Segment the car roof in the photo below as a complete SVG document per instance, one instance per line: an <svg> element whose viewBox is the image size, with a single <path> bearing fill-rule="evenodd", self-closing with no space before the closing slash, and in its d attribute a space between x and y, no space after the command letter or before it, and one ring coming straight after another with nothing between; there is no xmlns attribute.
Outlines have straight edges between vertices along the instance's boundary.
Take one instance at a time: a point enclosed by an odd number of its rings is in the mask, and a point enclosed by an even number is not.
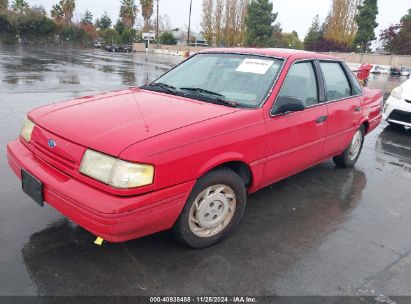
<svg viewBox="0 0 411 304"><path fill-rule="evenodd" d="M200 53L236 53L257 55L268 56L272 57L288 59L292 57L295 59L305 59L314 58L332 60L336 60L341 61L341 59L330 55L318 53L292 49L272 48L211 48L203 51Z"/></svg>

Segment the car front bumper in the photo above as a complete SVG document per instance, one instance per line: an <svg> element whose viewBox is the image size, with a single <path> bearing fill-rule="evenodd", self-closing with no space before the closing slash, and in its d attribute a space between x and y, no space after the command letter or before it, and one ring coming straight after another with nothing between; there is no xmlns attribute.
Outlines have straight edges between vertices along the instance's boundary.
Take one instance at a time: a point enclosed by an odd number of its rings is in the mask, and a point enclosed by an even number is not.
<svg viewBox="0 0 411 304"><path fill-rule="evenodd" d="M44 201L52 206L71 220L92 233L108 241L115 242L120 242L136 238L171 228L177 219L195 182L191 181L168 188L136 196L126 197L115 196L101 191L74 179L51 166L37 157L18 140L8 143L7 151L8 162L15 174L21 179L21 168L29 172L43 183Z"/></svg>
<svg viewBox="0 0 411 304"><path fill-rule="evenodd" d="M411 102L409 102L404 99L400 100L390 96L387 100L384 106L383 119L389 122L403 125L411 128Z"/></svg>

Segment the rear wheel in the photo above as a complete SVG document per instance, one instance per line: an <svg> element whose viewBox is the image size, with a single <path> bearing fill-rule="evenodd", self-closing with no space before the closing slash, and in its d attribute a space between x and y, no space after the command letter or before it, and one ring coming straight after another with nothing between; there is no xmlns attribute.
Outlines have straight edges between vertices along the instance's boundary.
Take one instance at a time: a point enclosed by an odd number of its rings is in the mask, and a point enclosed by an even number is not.
<svg viewBox="0 0 411 304"><path fill-rule="evenodd" d="M177 241L182 245L193 248L204 248L215 244L222 240L230 231L238 225L244 211L246 202L246 189L243 181L235 172L230 169L223 168L211 171L198 180L191 193L183 210L173 228L173 232Z"/></svg>
<svg viewBox="0 0 411 304"><path fill-rule="evenodd" d="M358 159L361 153L364 141L365 131L364 125L363 127L362 125L356 132L353 137L348 147L344 150L342 154L333 158L333 159L335 163L338 167L349 168L354 166Z"/></svg>

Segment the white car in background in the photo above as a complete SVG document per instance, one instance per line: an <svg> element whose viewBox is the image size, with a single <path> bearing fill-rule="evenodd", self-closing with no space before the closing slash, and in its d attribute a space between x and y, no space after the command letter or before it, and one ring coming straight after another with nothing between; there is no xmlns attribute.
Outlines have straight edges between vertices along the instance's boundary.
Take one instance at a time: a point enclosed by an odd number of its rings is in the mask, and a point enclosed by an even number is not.
<svg viewBox="0 0 411 304"><path fill-rule="evenodd" d="M390 125L400 125L404 126L411 127L411 78L394 89L391 93L384 106L383 115L383 119L387 121Z"/></svg>
<svg viewBox="0 0 411 304"><path fill-rule="evenodd" d="M409 69L405 68L401 69L401 76L410 77L410 73L411 74Z"/></svg>

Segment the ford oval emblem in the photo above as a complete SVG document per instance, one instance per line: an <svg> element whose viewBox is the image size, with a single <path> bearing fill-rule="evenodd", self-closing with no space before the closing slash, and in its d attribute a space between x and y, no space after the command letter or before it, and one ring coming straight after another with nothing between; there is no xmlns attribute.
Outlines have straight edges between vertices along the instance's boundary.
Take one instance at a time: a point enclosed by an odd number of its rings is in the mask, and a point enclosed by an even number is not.
<svg viewBox="0 0 411 304"><path fill-rule="evenodd" d="M52 148L56 147L56 142L54 140L50 139L48 141L48 145L51 149Z"/></svg>

